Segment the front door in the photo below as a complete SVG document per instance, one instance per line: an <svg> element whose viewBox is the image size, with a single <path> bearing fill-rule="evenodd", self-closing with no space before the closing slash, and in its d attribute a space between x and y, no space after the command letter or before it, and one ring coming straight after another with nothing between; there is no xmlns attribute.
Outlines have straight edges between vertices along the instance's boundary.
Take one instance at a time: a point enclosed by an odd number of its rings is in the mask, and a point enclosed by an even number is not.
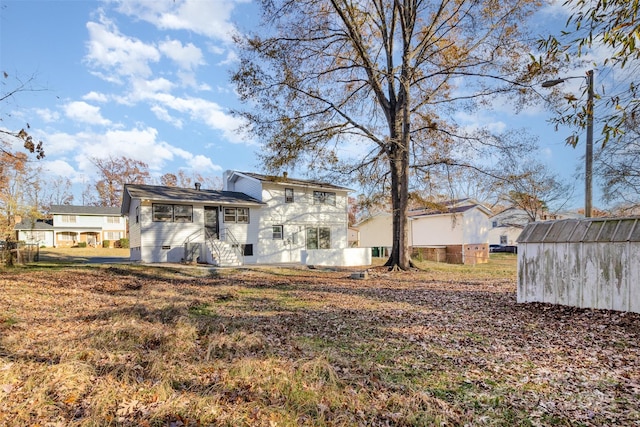
<svg viewBox="0 0 640 427"><path fill-rule="evenodd" d="M209 239L218 239L219 237L218 211L218 207L206 206L205 205L204 210L205 218L204 216L205 228L205 236Z"/></svg>

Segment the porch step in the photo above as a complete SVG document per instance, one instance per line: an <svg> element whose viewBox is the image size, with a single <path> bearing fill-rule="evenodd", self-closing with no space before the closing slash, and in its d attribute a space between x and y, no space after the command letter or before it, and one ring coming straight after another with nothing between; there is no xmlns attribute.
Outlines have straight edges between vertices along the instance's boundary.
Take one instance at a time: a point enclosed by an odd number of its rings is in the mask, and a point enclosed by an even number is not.
<svg viewBox="0 0 640 427"><path fill-rule="evenodd" d="M218 266L222 267L226 267L241 266L242 264L235 249L229 244L223 241L217 240L210 240L207 244L212 255L214 259L214 263Z"/></svg>

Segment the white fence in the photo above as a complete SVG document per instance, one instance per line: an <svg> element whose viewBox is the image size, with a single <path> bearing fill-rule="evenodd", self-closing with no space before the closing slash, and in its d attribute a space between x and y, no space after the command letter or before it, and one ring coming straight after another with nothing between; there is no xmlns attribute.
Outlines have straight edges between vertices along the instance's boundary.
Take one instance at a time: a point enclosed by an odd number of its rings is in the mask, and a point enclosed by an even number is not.
<svg viewBox="0 0 640 427"><path fill-rule="evenodd" d="M591 219L529 223L518 239L518 302L542 302L587 308L627 311L640 313L640 218L626 218L622 219Z"/></svg>

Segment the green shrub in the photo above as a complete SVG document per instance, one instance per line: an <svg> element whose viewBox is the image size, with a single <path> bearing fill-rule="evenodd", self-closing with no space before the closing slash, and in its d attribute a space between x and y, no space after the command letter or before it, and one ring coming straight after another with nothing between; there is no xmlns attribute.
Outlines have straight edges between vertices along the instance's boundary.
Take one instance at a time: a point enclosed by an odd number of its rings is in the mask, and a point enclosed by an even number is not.
<svg viewBox="0 0 640 427"><path fill-rule="evenodd" d="M85 242L78 242L77 247L80 248L85 248L87 247L87 243Z"/></svg>
<svg viewBox="0 0 640 427"><path fill-rule="evenodd" d="M119 241L119 246L122 248L129 248L129 239L127 238L121 238Z"/></svg>
<svg viewBox="0 0 640 427"><path fill-rule="evenodd" d="M109 248L110 246L110 240L103 240L102 245L103 248Z"/></svg>

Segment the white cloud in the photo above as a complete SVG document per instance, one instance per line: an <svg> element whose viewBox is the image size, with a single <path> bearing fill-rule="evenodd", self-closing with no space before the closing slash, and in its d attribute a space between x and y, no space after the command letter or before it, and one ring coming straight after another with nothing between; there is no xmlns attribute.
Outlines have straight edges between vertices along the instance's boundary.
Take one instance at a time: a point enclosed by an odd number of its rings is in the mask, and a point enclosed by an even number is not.
<svg viewBox="0 0 640 427"><path fill-rule="evenodd" d="M212 160L206 156L200 155L195 155L189 163L191 169L200 173L205 173L211 171L222 171L222 167L218 165L213 164Z"/></svg>
<svg viewBox="0 0 640 427"><path fill-rule="evenodd" d="M104 69L96 71L98 75L104 78L111 75L149 77L152 73L149 62L159 62L161 54L154 46L145 43L135 38L122 35L114 24L105 17L101 16L100 22L88 22L86 25L89 32L89 41L86 43L88 50L85 60L90 66Z"/></svg>
<svg viewBox="0 0 640 427"><path fill-rule="evenodd" d="M191 70L204 63L202 51L191 43L184 45L178 40L167 40L159 44L159 50L168 57L177 63L180 69Z"/></svg>
<svg viewBox="0 0 640 427"><path fill-rule="evenodd" d="M161 29L178 30L185 30L226 42L231 42L232 36L237 30L231 20L231 15L237 2L230 0L183 0L154 2L146 0L116 0L119 12L147 21Z"/></svg>
<svg viewBox="0 0 640 427"><path fill-rule="evenodd" d="M177 128L182 129L183 127L183 123L180 119L172 117L169 113L167 109L157 105L151 106L151 110L155 115L158 119L171 124Z"/></svg>
<svg viewBox="0 0 640 427"><path fill-rule="evenodd" d="M36 113L44 122L49 123L58 121L60 117L60 114L47 108L36 108L35 111Z"/></svg>
<svg viewBox="0 0 640 427"><path fill-rule="evenodd" d="M475 114L471 114L463 112L458 112L454 115L456 119L465 131L470 132L474 132L481 129L486 129L493 133L500 133L506 130L507 126L506 123L500 120L496 120L492 117L487 116L479 113Z"/></svg>
<svg viewBox="0 0 640 427"><path fill-rule="evenodd" d="M74 167L65 160L61 159L51 161L43 160L41 163L43 170L55 176L60 176L68 178L73 182L79 182L79 178L81 181L81 177L74 168Z"/></svg>
<svg viewBox="0 0 640 427"><path fill-rule="evenodd" d="M86 101L90 101L104 103L108 101L108 99L107 95L93 91L91 91L83 96L82 99Z"/></svg>
<svg viewBox="0 0 640 427"><path fill-rule="evenodd" d="M64 110L67 117L78 122L95 125L101 125L105 126L111 124L110 120L103 118L100 112L100 107L94 106L82 101L75 101L69 103L64 106Z"/></svg>

